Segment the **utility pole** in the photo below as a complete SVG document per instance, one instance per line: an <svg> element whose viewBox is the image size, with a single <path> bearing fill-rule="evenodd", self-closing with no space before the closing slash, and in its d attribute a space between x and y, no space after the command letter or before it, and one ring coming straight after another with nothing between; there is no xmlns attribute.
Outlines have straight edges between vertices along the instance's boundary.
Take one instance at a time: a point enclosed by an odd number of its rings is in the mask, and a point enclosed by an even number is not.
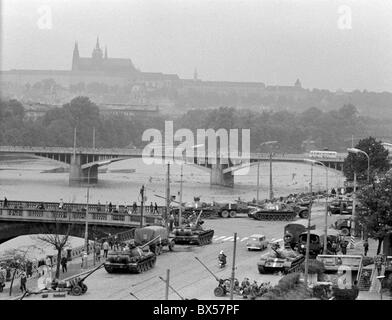
<svg viewBox="0 0 392 320"><path fill-rule="evenodd" d="M272 152L270 152L270 178L269 195L269 199L272 200L273 198L273 189L272 182L273 184L272 179Z"/></svg>
<svg viewBox="0 0 392 320"><path fill-rule="evenodd" d="M181 172L180 189L180 205L179 210L178 225L181 226L182 220L182 203L183 187L183 164L181 164Z"/></svg>
<svg viewBox="0 0 392 320"><path fill-rule="evenodd" d="M351 225L352 230L354 230L354 235L355 234L357 229L355 225L356 219L356 190L357 182L356 173L354 170L353 192L353 196L352 213L352 222L354 222L354 225Z"/></svg>
<svg viewBox="0 0 392 320"><path fill-rule="evenodd" d="M76 142L77 130L75 126L74 130L74 134L73 145L73 155L75 161L76 159Z"/></svg>
<svg viewBox="0 0 392 320"><path fill-rule="evenodd" d="M260 166L260 162L259 160L257 167L257 204L259 201L259 176Z"/></svg>
<svg viewBox="0 0 392 320"><path fill-rule="evenodd" d="M308 284L308 279L309 259L310 239L311 215L311 214L313 199L313 193L312 189L313 179L313 164L311 164L311 172L310 191L310 201L308 217L307 235L306 248L305 267L305 274L304 278L305 286L309 285Z"/></svg>
<svg viewBox="0 0 392 320"><path fill-rule="evenodd" d="M95 139L95 127L93 127L93 147L95 150L95 144L96 146Z"/></svg>
<svg viewBox="0 0 392 320"><path fill-rule="evenodd" d="M234 233L234 240L233 257L232 272L231 276L230 293L230 300L233 300L234 283L235 275L235 265L236 249L237 233Z"/></svg>
<svg viewBox="0 0 392 320"><path fill-rule="evenodd" d="M169 283L170 273L170 269L167 269L166 283L165 290L165 300L168 300L169 294Z"/></svg>
<svg viewBox="0 0 392 320"><path fill-rule="evenodd" d="M325 228L324 233L325 231L324 240L324 246L323 250L325 255L327 252L327 241L328 223L328 199L329 195L328 188L328 168L329 167L325 166L326 170L326 192L327 190L326 197L325 220Z"/></svg>
<svg viewBox="0 0 392 320"><path fill-rule="evenodd" d="M143 218L144 202L144 185L142 185L142 187L140 191L141 199L141 211L140 224L140 228L143 228Z"/></svg>
<svg viewBox="0 0 392 320"><path fill-rule="evenodd" d="M166 213L164 219L166 224L168 222L166 221L168 217L170 208L170 163L168 163L167 166L167 174L166 197Z"/></svg>

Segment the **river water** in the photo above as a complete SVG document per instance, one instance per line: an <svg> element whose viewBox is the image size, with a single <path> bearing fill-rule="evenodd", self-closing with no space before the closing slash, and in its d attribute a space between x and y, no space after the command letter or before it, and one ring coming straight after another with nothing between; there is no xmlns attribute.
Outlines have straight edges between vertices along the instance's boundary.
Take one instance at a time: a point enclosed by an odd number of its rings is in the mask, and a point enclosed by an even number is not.
<svg viewBox="0 0 392 320"><path fill-rule="evenodd" d="M61 198L66 202L86 202L86 187L68 187L68 173L43 173L42 171L59 167L59 163L51 160L37 159L10 159L4 158L0 163L0 199L5 197L9 200L53 201L59 202ZM90 203L95 203L99 201L103 204L108 201L114 204L131 204L135 201L140 202L138 197L141 186L144 185L148 203L152 202L160 205L164 205L165 200L154 195L165 196L167 166L154 164L150 165L144 164L142 159L130 159L110 164L106 173L99 173L98 184L90 188ZM250 167L248 171L236 171L234 180L235 184L233 188L210 186L210 176L208 172L192 165L183 165L183 201L193 201L193 196L200 196L202 201L208 202L215 201L232 201L236 199L251 200L256 197L257 189L257 166ZM293 193L297 193L309 190L310 176L311 172L309 164L275 162L273 166L273 188L275 196L283 196ZM269 162L261 162L260 167L260 199L268 197L269 189ZM0 253L5 250L22 246L32 242L44 246L32 236L22 236L0 245ZM171 195L178 195L180 189L181 165L175 164L170 166L171 188ZM325 189L325 168L315 166L313 172L313 190L316 191ZM343 186L344 179L340 173L334 170L328 170L329 188ZM83 245L83 239L71 238L72 246ZM44 247L45 252L51 249Z"/></svg>

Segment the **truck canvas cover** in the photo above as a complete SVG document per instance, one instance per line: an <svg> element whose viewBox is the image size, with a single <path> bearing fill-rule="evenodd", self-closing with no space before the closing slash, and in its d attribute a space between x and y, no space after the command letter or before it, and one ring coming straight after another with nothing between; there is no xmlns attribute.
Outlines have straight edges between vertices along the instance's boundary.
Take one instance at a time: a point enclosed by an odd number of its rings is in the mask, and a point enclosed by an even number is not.
<svg viewBox="0 0 392 320"><path fill-rule="evenodd" d="M135 243L138 244L142 244L147 242L153 239L158 236L160 236L162 240L167 239L168 235L166 228L159 226L149 226L147 227L139 228L135 230Z"/></svg>

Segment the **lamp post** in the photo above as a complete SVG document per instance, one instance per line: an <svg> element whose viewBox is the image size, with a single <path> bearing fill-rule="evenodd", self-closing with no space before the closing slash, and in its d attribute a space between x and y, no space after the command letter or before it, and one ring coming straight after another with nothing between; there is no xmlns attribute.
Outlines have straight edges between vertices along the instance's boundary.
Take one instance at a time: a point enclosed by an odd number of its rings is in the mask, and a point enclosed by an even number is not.
<svg viewBox="0 0 392 320"><path fill-rule="evenodd" d="M361 150L357 148L349 148L346 150L350 153L358 154L359 153L365 154L366 158L367 156L368 161L367 178L369 184L370 182L370 158L368 154L364 151ZM357 184L356 173L354 169L354 181L353 200L353 206L352 210L353 220L356 224L356 186ZM356 233L357 228L355 225L354 232Z"/></svg>
<svg viewBox="0 0 392 320"><path fill-rule="evenodd" d="M325 231L324 240L324 246L323 250L325 255L327 251L327 239L328 221L328 168L325 164L320 161L309 159L304 159L305 162L313 164L320 164L325 167L326 171L326 190L327 190L325 214L325 228L324 233Z"/></svg>
<svg viewBox="0 0 392 320"><path fill-rule="evenodd" d="M349 148L346 150L350 153L352 153L356 154L361 153L363 154L367 157L368 161L367 178L369 184L370 182L370 158L368 154L368 153L357 148Z"/></svg>
<svg viewBox="0 0 392 320"><path fill-rule="evenodd" d="M93 167L89 167L88 170L88 178L87 183L88 181L87 192L87 198L86 211L85 230L85 252L87 256L88 254L88 223L89 205L89 193L90 175L90 169ZM86 257L85 266L87 269L87 259Z"/></svg>
<svg viewBox="0 0 392 320"><path fill-rule="evenodd" d="M311 215L311 212L313 200L312 183L313 185L313 163L311 163L311 172L310 191L310 200L308 217L307 236L306 246L305 265L305 274L304 278L305 286L309 285L308 284L308 279L309 259L310 239Z"/></svg>
<svg viewBox="0 0 392 320"><path fill-rule="evenodd" d="M270 165L270 175L269 192L269 199L272 200L273 198L273 190L272 183L273 185L272 178L272 152L270 149L269 153ZM268 141L260 144L260 146L267 145L271 145L276 144L279 142L277 141ZM259 190L259 183L257 187Z"/></svg>

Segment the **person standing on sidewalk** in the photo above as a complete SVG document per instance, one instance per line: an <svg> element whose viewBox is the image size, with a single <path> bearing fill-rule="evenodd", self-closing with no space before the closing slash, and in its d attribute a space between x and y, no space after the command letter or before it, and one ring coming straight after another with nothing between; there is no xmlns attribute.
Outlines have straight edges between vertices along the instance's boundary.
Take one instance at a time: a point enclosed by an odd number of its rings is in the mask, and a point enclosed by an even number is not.
<svg viewBox="0 0 392 320"><path fill-rule="evenodd" d="M62 272L65 273L67 272L67 259L64 255L61 259Z"/></svg>
<svg viewBox="0 0 392 320"><path fill-rule="evenodd" d="M22 272L20 280L20 289L22 292L23 293L27 291L26 285L27 279L26 273L24 272Z"/></svg>
<svg viewBox="0 0 392 320"><path fill-rule="evenodd" d="M383 256L382 254L378 254L375 258L374 261L378 274L379 277L381 274L383 262L384 258L383 260Z"/></svg>
<svg viewBox="0 0 392 320"><path fill-rule="evenodd" d="M367 255L369 248L369 244L367 239L363 241L365 242L363 244L364 250L364 256L368 256Z"/></svg>
<svg viewBox="0 0 392 320"><path fill-rule="evenodd" d="M106 259L108 254L109 248L109 244L106 239L104 243L103 242L104 257Z"/></svg>
<svg viewBox="0 0 392 320"><path fill-rule="evenodd" d="M97 244L95 248L95 250L96 262L100 262L101 249L99 244Z"/></svg>
<svg viewBox="0 0 392 320"><path fill-rule="evenodd" d="M343 240L341 244L341 250L343 255L346 255L347 254L347 250L348 242L349 241Z"/></svg>

